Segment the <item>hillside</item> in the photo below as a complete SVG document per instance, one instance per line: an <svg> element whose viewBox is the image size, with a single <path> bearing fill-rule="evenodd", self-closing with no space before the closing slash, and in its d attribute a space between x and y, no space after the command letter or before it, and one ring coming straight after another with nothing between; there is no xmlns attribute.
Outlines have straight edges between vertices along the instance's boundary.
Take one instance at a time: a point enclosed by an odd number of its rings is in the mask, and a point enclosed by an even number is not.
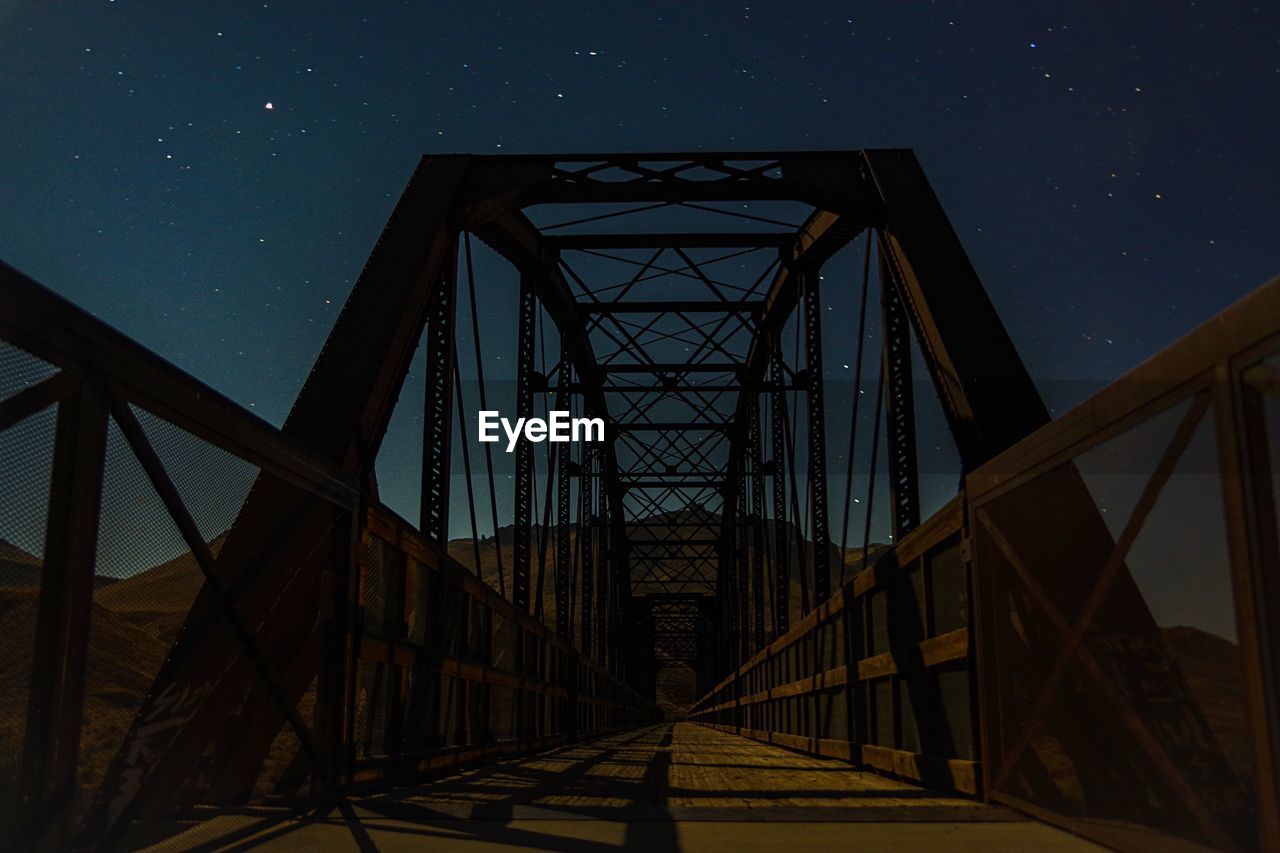
<svg viewBox="0 0 1280 853"><path fill-rule="evenodd" d="M1243 664L1238 646L1220 637L1189 626L1177 626L1160 629L1165 645L1184 677L1223 753L1238 776L1246 774L1253 764L1253 749L1247 714L1247 700Z"/></svg>
<svg viewBox="0 0 1280 853"><path fill-rule="evenodd" d="M645 519L641 524L661 528L661 533L639 531L633 528L630 533L634 538L669 536L675 541L704 540L718 536L720 520L718 515L698 508L691 508ZM556 548L555 531L551 529L546 541L542 598L544 622L555 627L554 569ZM662 557L650 578L677 581L671 570L676 568L681 558L694 558L705 554L707 550L679 544L648 552ZM498 590L497 550L493 537L482 537L479 544L481 575L489 586ZM501 548L506 580L507 599L511 598L510 579L514 554L514 525L499 528L497 540ZM474 572L476 567L475 542L470 538L457 538L447 543L450 556ZM705 566L684 589L678 586L673 590L709 594L715 584L714 562L704 560ZM790 584L789 606L791 622L801 619L802 585L798 576L793 575ZM845 580L851 578L862 566L862 548L849 548L844 552ZM839 548L833 545L830 551L831 583L833 588L839 584ZM635 561L632 574L639 595L646 591L641 586L647 568ZM795 553L796 527L787 523L784 527L791 551ZM538 547L534 548L532 585L537 588L539 569ZM577 552L577 526L570 533L570 552ZM886 546L876 543L869 548L872 558ZM765 589L766 608L771 607L772 589ZM772 540L774 528L770 522L765 546ZM575 580L573 599L577 603L580 586ZM541 527L534 526L535 543L541 535ZM773 560L771 554L766 557L766 565Z"/></svg>

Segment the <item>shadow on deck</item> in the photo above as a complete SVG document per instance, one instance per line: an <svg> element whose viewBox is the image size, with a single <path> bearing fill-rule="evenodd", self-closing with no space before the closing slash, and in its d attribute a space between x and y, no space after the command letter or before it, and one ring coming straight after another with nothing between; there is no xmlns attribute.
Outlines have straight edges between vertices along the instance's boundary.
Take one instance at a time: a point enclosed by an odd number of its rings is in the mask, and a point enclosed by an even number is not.
<svg viewBox="0 0 1280 853"><path fill-rule="evenodd" d="M932 791L858 770L843 762L806 756L690 723L670 723L621 733L525 758L497 763L423 785L352 798L322 813L224 813L188 826L153 849L236 849L266 845L279 849L347 849L363 851L413 849L486 850L533 849L580 853L610 850L778 850L825 849L855 844L900 849L1090 849L1092 845L1007 809Z"/></svg>

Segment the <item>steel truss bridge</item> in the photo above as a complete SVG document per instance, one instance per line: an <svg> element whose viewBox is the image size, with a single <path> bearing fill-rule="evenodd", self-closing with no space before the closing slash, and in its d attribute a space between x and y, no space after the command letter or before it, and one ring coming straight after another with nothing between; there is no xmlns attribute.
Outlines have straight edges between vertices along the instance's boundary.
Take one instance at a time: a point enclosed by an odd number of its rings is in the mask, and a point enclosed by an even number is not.
<svg viewBox="0 0 1280 853"><path fill-rule="evenodd" d="M1280 466L1280 281L1274 281L1074 409L1053 421L913 154L904 150L846 152L424 157L408 183L281 430L277 429L6 266L0 272L0 449L7 487L0 518L0 682L6 743L0 833L16 848L133 847L163 824L259 810L326 809L413 785L429 792L454 770L556 750L709 750L708 744L750 744L850 762L849 774L1010 810L1122 850L1174 844L1236 850L1279 847L1277 657L1280 559L1274 481ZM606 421L604 443L519 444L512 458L473 442L476 409L498 409L519 418L555 408ZM422 393L419 515L409 522L381 502L377 462L401 397ZM918 413L935 405L955 446L957 495L941 505L921 490ZM515 364L513 393L498 389L496 352ZM645 770L644 790L664 806L673 794ZM823 365L834 335L853 365ZM664 720L680 719L678 733L644 740ZM887 529L872 531L877 493Z"/></svg>

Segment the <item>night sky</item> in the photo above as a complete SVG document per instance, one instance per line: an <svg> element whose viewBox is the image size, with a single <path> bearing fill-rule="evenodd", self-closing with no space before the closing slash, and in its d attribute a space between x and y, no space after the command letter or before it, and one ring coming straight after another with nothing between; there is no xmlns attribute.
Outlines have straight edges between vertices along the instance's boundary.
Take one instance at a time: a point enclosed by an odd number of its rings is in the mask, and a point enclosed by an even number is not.
<svg viewBox="0 0 1280 853"><path fill-rule="evenodd" d="M957 3L488 3L213 3L0 1L0 256L278 426L283 419L407 178L422 153L914 148L1029 368L1058 412L1275 275L1280 227L1280 6L1231 2ZM510 336L501 335L485 368L493 380L513 379Z"/></svg>

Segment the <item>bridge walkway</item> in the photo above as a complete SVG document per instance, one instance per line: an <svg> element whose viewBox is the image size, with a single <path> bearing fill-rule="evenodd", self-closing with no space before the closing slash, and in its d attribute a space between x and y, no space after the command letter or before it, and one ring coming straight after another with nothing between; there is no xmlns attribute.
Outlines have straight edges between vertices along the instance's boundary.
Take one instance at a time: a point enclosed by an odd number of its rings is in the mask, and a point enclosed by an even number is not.
<svg viewBox="0 0 1280 853"><path fill-rule="evenodd" d="M736 851L827 850L861 844L864 849L927 850L1019 850L1068 851L1100 849L1086 841L1003 808L940 793L856 769L840 761L811 757L691 723L668 723L615 734L528 757L495 763L427 784L355 798L325 814L303 816L266 813L216 816L159 843L154 849L234 849L268 843L272 849L395 850L419 849L478 850L535 849L582 853L618 850Z"/></svg>

